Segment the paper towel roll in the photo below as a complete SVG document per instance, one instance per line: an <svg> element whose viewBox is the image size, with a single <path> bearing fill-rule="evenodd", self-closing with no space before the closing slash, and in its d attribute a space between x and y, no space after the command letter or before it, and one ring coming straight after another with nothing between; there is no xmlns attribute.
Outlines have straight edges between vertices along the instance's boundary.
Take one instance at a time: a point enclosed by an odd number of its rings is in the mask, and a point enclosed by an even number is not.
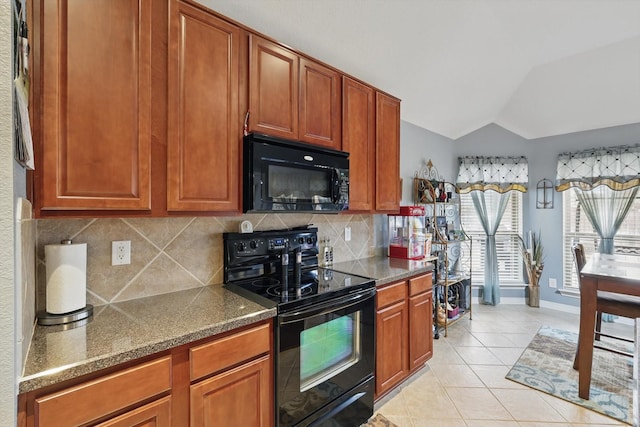
<svg viewBox="0 0 640 427"><path fill-rule="evenodd" d="M81 244L69 244L45 245L46 277L46 312L53 314L64 314L86 307L86 264L87 246L85 242Z"/></svg>

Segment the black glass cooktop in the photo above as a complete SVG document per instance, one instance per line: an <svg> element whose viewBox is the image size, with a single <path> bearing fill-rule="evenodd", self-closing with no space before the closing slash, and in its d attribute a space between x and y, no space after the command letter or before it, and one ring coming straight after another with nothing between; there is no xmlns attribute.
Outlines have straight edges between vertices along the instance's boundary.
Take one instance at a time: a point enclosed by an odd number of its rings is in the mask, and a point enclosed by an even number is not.
<svg viewBox="0 0 640 427"><path fill-rule="evenodd" d="M286 285L277 276L266 276L244 279L224 286L268 307L278 307L278 311L281 312L319 302L364 289L374 287L376 282L372 279L324 268L319 268L301 273L300 285L296 286L293 277L288 277Z"/></svg>

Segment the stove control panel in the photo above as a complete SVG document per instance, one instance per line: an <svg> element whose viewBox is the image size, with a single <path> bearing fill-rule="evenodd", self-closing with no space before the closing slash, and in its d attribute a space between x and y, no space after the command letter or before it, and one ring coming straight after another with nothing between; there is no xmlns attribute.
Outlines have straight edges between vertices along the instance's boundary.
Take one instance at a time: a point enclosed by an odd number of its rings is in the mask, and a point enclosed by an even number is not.
<svg viewBox="0 0 640 427"><path fill-rule="evenodd" d="M267 253L265 239L248 239L246 240L241 240L236 242L234 248L235 252L238 256L261 255Z"/></svg>
<svg viewBox="0 0 640 427"><path fill-rule="evenodd" d="M290 243L288 238L279 237L281 238L274 238L268 239L268 246L269 250L275 251L276 250L280 250L291 247Z"/></svg>
<svg viewBox="0 0 640 427"><path fill-rule="evenodd" d="M232 258L241 258L257 256L264 256L279 255L283 249L293 252L296 248L300 248L303 252L308 251L317 251L318 238L316 230L303 231L274 232L234 233L228 233L225 237L225 249Z"/></svg>

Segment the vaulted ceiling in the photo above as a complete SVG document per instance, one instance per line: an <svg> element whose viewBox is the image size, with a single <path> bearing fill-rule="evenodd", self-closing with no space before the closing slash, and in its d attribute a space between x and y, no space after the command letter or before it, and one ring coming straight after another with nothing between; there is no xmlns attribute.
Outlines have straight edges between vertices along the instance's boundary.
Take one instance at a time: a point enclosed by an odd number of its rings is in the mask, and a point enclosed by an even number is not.
<svg viewBox="0 0 640 427"><path fill-rule="evenodd" d="M222 0L198 0L204 5L298 50L315 57L402 99L401 116L404 120L455 140L491 122L529 139L640 122L640 0Z"/></svg>

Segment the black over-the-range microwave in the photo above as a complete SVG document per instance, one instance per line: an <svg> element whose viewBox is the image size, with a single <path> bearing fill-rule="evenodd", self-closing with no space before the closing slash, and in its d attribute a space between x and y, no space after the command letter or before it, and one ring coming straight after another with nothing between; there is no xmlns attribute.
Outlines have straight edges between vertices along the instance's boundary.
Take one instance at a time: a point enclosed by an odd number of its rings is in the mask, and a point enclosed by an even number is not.
<svg viewBox="0 0 640 427"><path fill-rule="evenodd" d="M244 137L243 168L243 212L337 212L348 209L349 189L349 164L348 153L260 134L250 134Z"/></svg>

